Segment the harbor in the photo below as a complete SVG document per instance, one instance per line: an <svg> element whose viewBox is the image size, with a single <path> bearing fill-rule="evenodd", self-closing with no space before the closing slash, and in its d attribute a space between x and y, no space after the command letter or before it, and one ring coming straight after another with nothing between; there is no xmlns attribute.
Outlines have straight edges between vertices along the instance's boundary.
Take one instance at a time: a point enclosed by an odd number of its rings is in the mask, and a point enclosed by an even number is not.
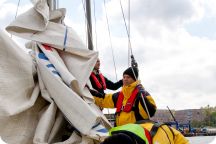
<svg viewBox="0 0 216 144"><path fill-rule="evenodd" d="M216 136L196 136L192 137L185 137L189 140L190 144L215 144L216 142Z"/></svg>

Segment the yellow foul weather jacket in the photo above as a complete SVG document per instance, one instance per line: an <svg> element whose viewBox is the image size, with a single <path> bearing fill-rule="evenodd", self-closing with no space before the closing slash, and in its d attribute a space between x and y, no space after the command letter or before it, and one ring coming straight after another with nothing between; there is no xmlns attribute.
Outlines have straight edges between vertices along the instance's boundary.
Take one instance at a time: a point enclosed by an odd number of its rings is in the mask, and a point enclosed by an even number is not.
<svg viewBox="0 0 216 144"><path fill-rule="evenodd" d="M127 112L123 111L116 113L116 117L115 121L116 126L124 125L125 124L130 123L134 123L137 121L145 119L148 119L148 116L147 111L143 102L144 99L146 105L150 116L151 118L155 113L156 109L156 105L153 99L149 93L143 89L142 92L140 90L137 94L131 110L132 111ZM116 108L118 99L119 97L119 92L112 94L106 94L103 98L94 96L95 102L99 107L106 108ZM126 104L129 98L131 97L132 93L139 83L139 81L137 81L127 86L124 86L123 85L121 93L122 92L124 96L122 104L122 106L123 108ZM142 95L143 97L143 99L142 100Z"/></svg>
<svg viewBox="0 0 216 144"><path fill-rule="evenodd" d="M152 143L155 144L189 144L189 142L180 132L173 128L166 125L161 125L158 129L156 133L152 138ZM155 123L147 122L146 123L140 124L143 128L145 128L149 131L151 131L152 128L154 124Z"/></svg>
<svg viewBox="0 0 216 144"><path fill-rule="evenodd" d="M175 129L164 124L156 123L151 121L147 121L143 120L146 122L139 124L128 124L116 127L113 127L109 132L110 136L111 136L118 133L124 133L129 136L136 140L137 144L143 144L141 143L150 144L189 144L189 142L180 132Z"/></svg>

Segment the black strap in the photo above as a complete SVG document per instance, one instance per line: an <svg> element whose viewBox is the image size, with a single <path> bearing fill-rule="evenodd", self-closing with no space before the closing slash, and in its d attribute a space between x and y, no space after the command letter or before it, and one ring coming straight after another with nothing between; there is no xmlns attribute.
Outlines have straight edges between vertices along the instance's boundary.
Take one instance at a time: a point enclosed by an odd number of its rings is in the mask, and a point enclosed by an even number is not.
<svg viewBox="0 0 216 144"><path fill-rule="evenodd" d="M167 131L163 129L165 128L161 127L164 125L168 127L172 134L173 138L174 141L175 136L173 131L170 127L163 123L155 123L150 131L150 134L152 138L153 140L153 138L156 134L160 126L161 128L164 132L166 135L168 139L170 144L171 144L171 141L169 136L168 135Z"/></svg>
<svg viewBox="0 0 216 144"><path fill-rule="evenodd" d="M146 119L142 120L136 121L136 124L151 123L153 123L153 124L157 122L154 121L149 119Z"/></svg>
<svg viewBox="0 0 216 144"><path fill-rule="evenodd" d="M167 131L165 131L163 127L160 126L163 126L164 125L168 127L171 132L173 136L173 140L175 137L173 130L170 128L172 127L170 127L164 123L155 122L151 120L147 119L148 120L141 120L136 122L136 124L151 123L153 123L153 125L150 131L150 134L152 139L152 141L157 132L160 127L162 127L160 128L164 131L170 143L171 144L171 141L167 133Z"/></svg>
<svg viewBox="0 0 216 144"><path fill-rule="evenodd" d="M165 124L161 123L155 123L152 127L150 131L150 134L152 138L155 136L159 128L160 127Z"/></svg>
<svg viewBox="0 0 216 144"><path fill-rule="evenodd" d="M173 130L169 125L168 127L172 133L173 137L173 139L175 139L175 135Z"/></svg>

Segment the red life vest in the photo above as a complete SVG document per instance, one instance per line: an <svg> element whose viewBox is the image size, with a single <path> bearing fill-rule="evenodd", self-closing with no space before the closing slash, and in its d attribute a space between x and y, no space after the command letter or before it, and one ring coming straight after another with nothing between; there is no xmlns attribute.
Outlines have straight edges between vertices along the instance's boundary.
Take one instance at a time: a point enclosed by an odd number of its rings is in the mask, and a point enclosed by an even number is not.
<svg viewBox="0 0 216 144"><path fill-rule="evenodd" d="M148 140L149 144L152 144L152 138L149 131L145 128L144 127L144 132L146 137Z"/></svg>
<svg viewBox="0 0 216 144"><path fill-rule="evenodd" d="M132 93L128 100L127 101L125 106L123 108L123 102L124 96L122 91L120 92L119 93L119 94L116 106L116 113L118 113L122 111L126 112L130 112L132 108L135 101L137 95L139 91L138 88L135 88Z"/></svg>
<svg viewBox="0 0 216 144"><path fill-rule="evenodd" d="M96 85L99 89L102 89L102 87L105 91L106 87L106 84L104 76L100 73L99 72L99 76L102 82L102 84L100 83L96 76L94 72L93 73L92 71L91 76L93 79Z"/></svg>

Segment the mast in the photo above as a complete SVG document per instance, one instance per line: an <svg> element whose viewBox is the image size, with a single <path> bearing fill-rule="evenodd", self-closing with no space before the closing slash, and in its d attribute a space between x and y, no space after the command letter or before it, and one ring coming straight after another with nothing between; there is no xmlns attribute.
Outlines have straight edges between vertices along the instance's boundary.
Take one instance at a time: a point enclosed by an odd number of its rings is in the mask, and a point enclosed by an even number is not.
<svg viewBox="0 0 216 144"><path fill-rule="evenodd" d="M173 114L169 108L167 105L167 107L176 125L176 129L179 129L179 125Z"/></svg>
<svg viewBox="0 0 216 144"><path fill-rule="evenodd" d="M92 29L91 14L91 0L86 0L86 12L87 26L87 30L88 36L87 34L88 44L88 48L89 50L93 50L92 34ZM58 0L47 0L47 3L50 9L50 11L52 11L57 9L57 5L56 1Z"/></svg>
<svg viewBox="0 0 216 144"><path fill-rule="evenodd" d="M56 10L57 9L56 0L47 0L47 3L50 9L50 11Z"/></svg>
<svg viewBox="0 0 216 144"><path fill-rule="evenodd" d="M167 107L174 121L177 122L173 114L169 108L167 105Z"/></svg>
<svg viewBox="0 0 216 144"><path fill-rule="evenodd" d="M88 44L88 48L89 50L93 50L92 35L92 29L91 14L91 0L86 0L86 10L87 24L87 30L88 36L87 34Z"/></svg>

